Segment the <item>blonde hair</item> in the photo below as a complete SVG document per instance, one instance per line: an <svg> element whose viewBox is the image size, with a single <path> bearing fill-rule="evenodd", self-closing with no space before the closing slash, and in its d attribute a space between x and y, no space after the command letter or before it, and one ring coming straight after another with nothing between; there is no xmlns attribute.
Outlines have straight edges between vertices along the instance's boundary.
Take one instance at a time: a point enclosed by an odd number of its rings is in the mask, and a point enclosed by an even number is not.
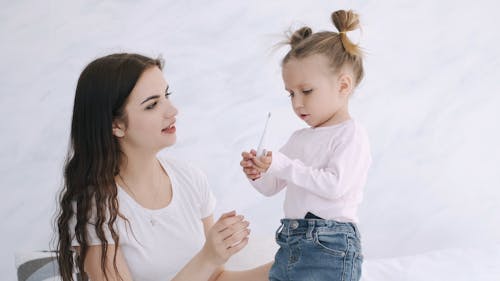
<svg viewBox="0 0 500 281"><path fill-rule="evenodd" d="M338 32L325 31L313 33L311 28L305 26L297 30L290 35L285 43L290 44L291 50L285 56L282 61L282 65L285 65L291 58L300 59L316 54L320 54L328 58L332 69L335 73L346 65L351 66L354 76L355 86L359 85L364 75L362 59L362 52L360 47L352 42L346 35L346 32L352 31L360 28L359 20L359 16L351 10L338 10L331 14L332 21Z"/></svg>

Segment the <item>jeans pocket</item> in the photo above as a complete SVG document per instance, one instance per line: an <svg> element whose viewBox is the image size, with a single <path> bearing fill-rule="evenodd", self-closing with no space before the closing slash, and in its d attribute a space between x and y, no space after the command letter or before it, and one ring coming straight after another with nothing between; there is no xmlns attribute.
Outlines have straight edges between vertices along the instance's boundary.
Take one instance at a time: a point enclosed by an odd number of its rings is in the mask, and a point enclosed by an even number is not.
<svg viewBox="0 0 500 281"><path fill-rule="evenodd" d="M316 247L332 255L340 257L344 257L346 255L348 248L347 236L343 233L334 233L322 234L317 232L314 234L314 238L313 242Z"/></svg>

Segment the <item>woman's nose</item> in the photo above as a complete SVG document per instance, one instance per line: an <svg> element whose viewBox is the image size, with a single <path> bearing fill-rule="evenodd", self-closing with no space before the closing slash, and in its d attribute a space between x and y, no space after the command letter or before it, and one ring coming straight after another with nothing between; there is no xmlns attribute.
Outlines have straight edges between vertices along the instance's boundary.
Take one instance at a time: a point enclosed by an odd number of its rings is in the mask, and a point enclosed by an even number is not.
<svg viewBox="0 0 500 281"><path fill-rule="evenodd" d="M177 109L172 103L168 103L167 108L165 110L165 118L170 118L174 117L178 114L178 110Z"/></svg>

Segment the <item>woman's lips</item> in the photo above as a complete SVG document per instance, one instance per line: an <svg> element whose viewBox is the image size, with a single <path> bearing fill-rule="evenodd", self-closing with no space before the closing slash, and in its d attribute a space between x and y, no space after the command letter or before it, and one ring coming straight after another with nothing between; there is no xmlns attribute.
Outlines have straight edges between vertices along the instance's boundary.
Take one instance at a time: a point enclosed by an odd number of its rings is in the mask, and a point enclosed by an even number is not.
<svg viewBox="0 0 500 281"><path fill-rule="evenodd" d="M175 125L172 125L168 127L163 129L162 132L164 134L172 134L176 132L176 128Z"/></svg>
<svg viewBox="0 0 500 281"><path fill-rule="evenodd" d="M304 120L310 116L309 114L300 114L300 116L299 114L300 118Z"/></svg>

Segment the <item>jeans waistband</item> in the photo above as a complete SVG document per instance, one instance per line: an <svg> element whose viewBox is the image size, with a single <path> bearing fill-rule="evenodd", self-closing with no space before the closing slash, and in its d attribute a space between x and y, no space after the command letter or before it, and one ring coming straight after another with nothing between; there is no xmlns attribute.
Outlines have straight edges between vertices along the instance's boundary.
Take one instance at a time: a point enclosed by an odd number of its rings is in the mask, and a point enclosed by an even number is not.
<svg viewBox="0 0 500 281"><path fill-rule="evenodd" d="M349 233L354 235L359 238L360 236L358 228L355 223L347 222L340 222L333 220L311 219L281 219L281 225L276 232L286 235L298 235L310 233L315 230L320 231L331 231Z"/></svg>

